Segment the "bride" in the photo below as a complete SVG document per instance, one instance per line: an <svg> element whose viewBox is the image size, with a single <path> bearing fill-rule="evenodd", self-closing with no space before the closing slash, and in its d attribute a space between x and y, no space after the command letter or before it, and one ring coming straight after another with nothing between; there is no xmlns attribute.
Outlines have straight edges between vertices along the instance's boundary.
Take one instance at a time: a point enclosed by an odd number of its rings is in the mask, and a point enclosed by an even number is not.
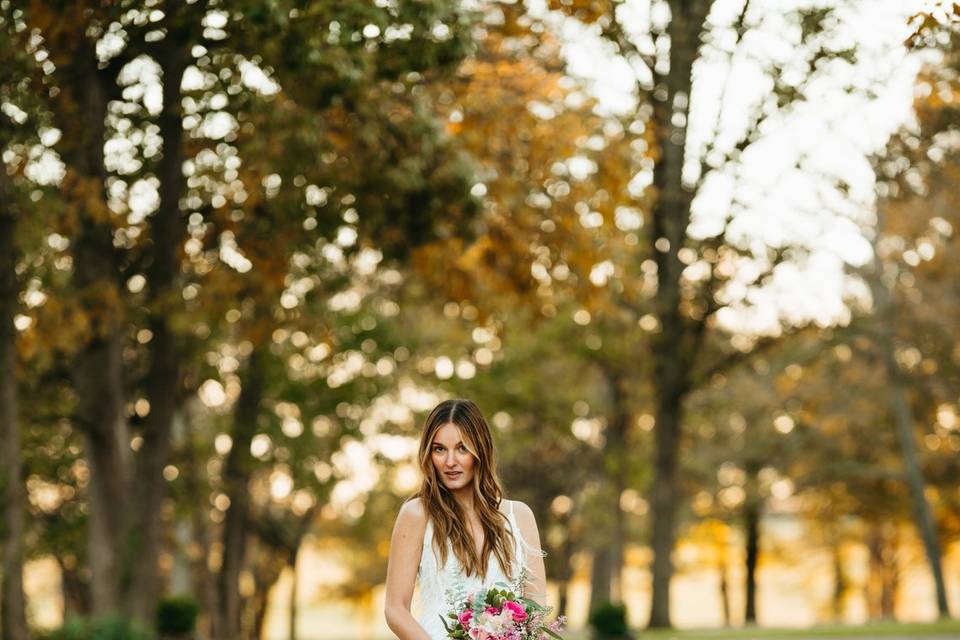
<svg viewBox="0 0 960 640"><path fill-rule="evenodd" d="M400 509L392 533L385 589L385 616L387 624L399 640L446 640L447 634L441 618L468 593L502 584L545 606L545 570L538 530L533 511L523 502L505 499L497 475L495 451L489 426L476 404L469 400L455 399L442 402L434 408L426 420L419 446L419 458L423 479L418 495L407 500ZM415 582L419 585L421 614L415 619L410 608Z"/></svg>

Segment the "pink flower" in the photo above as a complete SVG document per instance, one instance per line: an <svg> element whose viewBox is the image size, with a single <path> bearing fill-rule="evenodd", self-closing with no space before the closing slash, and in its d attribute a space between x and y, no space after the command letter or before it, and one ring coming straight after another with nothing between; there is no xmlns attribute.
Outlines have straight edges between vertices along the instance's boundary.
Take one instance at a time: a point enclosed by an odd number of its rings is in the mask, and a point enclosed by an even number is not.
<svg viewBox="0 0 960 640"><path fill-rule="evenodd" d="M495 617L496 623L501 630L506 630L512 628L514 621L512 610L504 606L500 614Z"/></svg>
<svg viewBox="0 0 960 640"><path fill-rule="evenodd" d="M518 622L522 622L527 619L528 615L524 609L519 603L511 601L506 601L503 606L504 609L508 609L512 612L514 621Z"/></svg>
<svg viewBox="0 0 960 640"><path fill-rule="evenodd" d="M469 632L470 637L474 640L486 640L491 637L491 634L486 630L480 627L472 627Z"/></svg>
<svg viewBox="0 0 960 640"><path fill-rule="evenodd" d="M494 615L498 615L499 614L501 610L499 608L491 606L487 606L485 610L486 613L490 613Z"/></svg>
<svg viewBox="0 0 960 640"><path fill-rule="evenodd" d="M471 609L467 609L459 615L458 620L465 630L468 628L473 615L473 611Z"/></svg>
<svg viewBox="0 0 960 640"><path fill-rule="evenodd" d="M560 632L563 628L566 623L566 616L562 615L548 625L548 628L555 632Z"/></svg>

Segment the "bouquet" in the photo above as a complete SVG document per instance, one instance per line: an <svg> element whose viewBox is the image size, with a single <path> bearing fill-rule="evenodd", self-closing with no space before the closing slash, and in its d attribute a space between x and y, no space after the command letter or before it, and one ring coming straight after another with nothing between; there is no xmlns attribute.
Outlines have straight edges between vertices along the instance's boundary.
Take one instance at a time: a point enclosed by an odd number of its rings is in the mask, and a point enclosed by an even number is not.
<svg viewBox="0 0 960 640"><path fill-rule="evenodd" d="M564 640L559 634L566 621L565 616L559 616L554 622L546 623L545 619L553 607L545 607L530 599L516 596L509 588L502 589L492 588L467 595L463 601L455 604L446 617L440 616L450 640L549 640L548 635L558 640Z"/></svg>

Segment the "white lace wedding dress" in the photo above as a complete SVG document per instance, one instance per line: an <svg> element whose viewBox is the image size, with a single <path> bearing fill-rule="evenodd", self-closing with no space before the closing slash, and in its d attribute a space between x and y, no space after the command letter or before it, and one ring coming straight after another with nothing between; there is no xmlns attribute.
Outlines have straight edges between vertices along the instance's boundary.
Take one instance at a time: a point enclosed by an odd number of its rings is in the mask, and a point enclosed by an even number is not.
<svg viewBox="0 0 960 640"><path fill-rule="evenodd" d="M544 556L545 552L529 545L523 540L513 512L513 501L508 501L507 519L516 539L512 569L514 581L510 581L501 568L496 556L491 554L488 565L488 573L484 581L477 575L467 577L452 549L452 545L447 541L448 552L446 566L439 568L439 553L434 547L432 521L427 521L418 575L420 613L416 618L432 640L446 640L447 634L441 618L446 616L452 603L461 601L467 594L497 586L510 587L517 595L523 595L520 580L521 570L527 566L526 559L528 553Z"/></svg>

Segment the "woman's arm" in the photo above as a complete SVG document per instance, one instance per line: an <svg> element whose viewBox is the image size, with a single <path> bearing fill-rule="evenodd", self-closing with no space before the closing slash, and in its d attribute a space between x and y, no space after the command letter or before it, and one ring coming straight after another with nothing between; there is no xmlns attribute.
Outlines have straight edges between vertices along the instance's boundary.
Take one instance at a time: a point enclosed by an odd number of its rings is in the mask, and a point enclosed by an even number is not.
<svg viewBox="0 0 960 640"><path fill-rule="evenodd" d="M527 597L546 607L546 580L545 567L538 528L534 514L530 508L523 502L515 501L515 511L522 539L525 543L526 565L532 575L525 585L525 593Z"/></svg>
<svg viewBox="0 0 960 640"><path fill-rule="evenodd" d="M411 614L410 607L420 560L426 523L426 515L418 498L403 505L397 517L391 539L385 588L385 605L384 612L387 625L399 640L432 640L427 633Z"/></svg>

